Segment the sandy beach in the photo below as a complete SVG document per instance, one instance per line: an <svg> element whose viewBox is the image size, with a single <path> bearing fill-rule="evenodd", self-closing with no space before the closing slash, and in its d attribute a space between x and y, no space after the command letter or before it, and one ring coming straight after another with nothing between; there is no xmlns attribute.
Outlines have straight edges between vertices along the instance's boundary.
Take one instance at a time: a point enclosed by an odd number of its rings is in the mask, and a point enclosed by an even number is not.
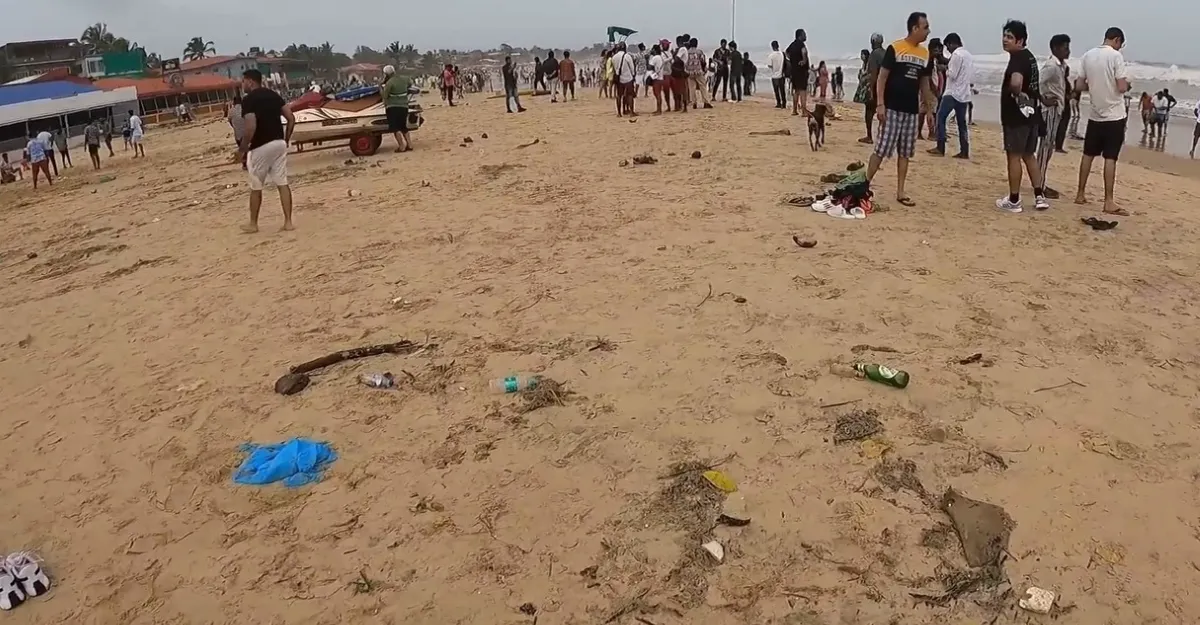
<svg viewBox="0 0 1200 625"><path fill-rule="evenodd" d="M1003 214L991 206L1006 189L998 131L978 125L970 163L927 156L920 142L908 184L916 209L895 203L895 165L887 162L874 187L885 212L843 221L786 204L786 196L819 192L821 176L868 157L857 106L842 106L822 152L810 152L801 121L760 100L684 114L616 119L612 102L588 93L577 103L527 99L528 113L506 116L502 100L474 96L457 108L431 106L412 153L355 158L344 148L291 155L297 231L279 234L279 199L267 191L259 235L242 235L247 189L223 121L149 131L144 162L119 152L97 174L77 166L51 188L0 187L6 235L0 253L3 395L4 549L36 549L56 584L50 594L20 607L14 622L49 624L226 623L848 625L1050 622L1016 607L1030 585L1057 592L1056 624L1188 623L1200 609L1200 513L1197 508L1200 336L1196 332L1200 172L1180 158L1128 150L1119 172L1117 201L1133 213L1110 232L1093 232L1079 218L1100 214L1101 174L1097 164L1086 208L1060 199L1047 213ZM330 442L340 456L318 484L295 489L234 485L245 442L272 443L300 435ZM1003 507L1014 523L1001 568L971 570L940 498L948 489ZM430 344L416 354L368 358L327 368L301 394L276 395L272 384L289 366L342 349L403 339ZM519 372L544 374L566 386L549 404L489 392L488 380ZM698 475L713 465L734 481L752 520L739 528L716 523L725 495ZM834 374L853 362L881 362L912 374L906 390ZM834 444L837 421L874 413L883 429L864 439ZM1078 145L1051 163L1050 184L1070 197L1078 167ZM357 375L387 370L401 382L394 391L365 388ZM720 564L698 546L709 539L724 545ZM619 165L644 153L658 163ZM792 235L818 242L801 250Z"/></svg>

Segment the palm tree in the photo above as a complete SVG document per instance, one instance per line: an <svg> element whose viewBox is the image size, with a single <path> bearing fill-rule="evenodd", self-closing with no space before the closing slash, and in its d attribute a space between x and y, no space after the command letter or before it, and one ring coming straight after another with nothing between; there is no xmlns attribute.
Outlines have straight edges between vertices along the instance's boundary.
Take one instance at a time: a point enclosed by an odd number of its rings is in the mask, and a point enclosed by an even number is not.
<svg viewBox="0 0 1200 625"><path fill-rule="evenodd" d="M213 42L204 40L202 37L193 37L187 44L183 52L183 56L184 60L192 61L203 59L210 55L215 55L216 51Z"/></svg>
<svg viewBox="0 0 1200 625"><path fill-rule="evenodd" d="M394 41L385 48L385 52L389 59L391 59L395 64L399 64L401 57L401 53L402 49L399 41Z"/></svg>
<svg viewBox="0 0 1200 625"><path fill-rule="evenodd" d="M161 56L157 53L148 53L144 59L144 64L147 69L156 69L160 67L162 62Z"/></svg>
<svg viewBox="0 0 1200 625"><path fill-rule="evenodd" d="M109 32L105 23L96 23L84 29L80 37L80 41L87 49L89 53L97 53L107 51L107 47L114 41L115 37Z"/></svg>

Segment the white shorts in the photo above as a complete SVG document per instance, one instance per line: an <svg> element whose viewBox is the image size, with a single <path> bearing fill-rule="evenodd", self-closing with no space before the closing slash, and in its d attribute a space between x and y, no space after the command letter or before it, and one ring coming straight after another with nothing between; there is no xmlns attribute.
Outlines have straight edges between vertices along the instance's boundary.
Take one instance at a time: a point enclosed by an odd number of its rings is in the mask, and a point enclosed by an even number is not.
<svg viewBox="0 0 1200 625"><path fill-rule="evenodd" d="M131 140L133 144L142 144L143 135L139 133L135 133L131 135Z"/></svg>
<svg viewBox="0 0 1200 625"><path fill-rule="evenodd" d="M283 140L275 140L248 151L247 166L251 191L262 191L265 184L280 187L288 185L287 172L287 160L288 144Z"/></svg>

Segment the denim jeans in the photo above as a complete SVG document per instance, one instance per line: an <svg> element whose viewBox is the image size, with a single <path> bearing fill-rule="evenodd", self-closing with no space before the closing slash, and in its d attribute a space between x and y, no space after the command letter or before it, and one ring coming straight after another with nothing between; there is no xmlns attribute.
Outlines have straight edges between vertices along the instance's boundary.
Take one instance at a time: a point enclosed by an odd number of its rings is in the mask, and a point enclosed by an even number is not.
<svg viewBox="0 0 1200 625"><path fill-rule="evenodd" d="M937 146L940 151L945 152L946 144L946 129L949 116L952 111L955 115L957 123L960 147L960 152L965 156L969 156L969 149L967 115L968 104L957 100L950 96L943 96L940 102L937 117Z"/></svg>
<svg viewBox="0 0 1200 625"><path fill-rule="evenodd" d="M505 99L506 103L506 109L510 112L522 108L519 100L518 91L518 87L505 87L506 97Z"/></svg>

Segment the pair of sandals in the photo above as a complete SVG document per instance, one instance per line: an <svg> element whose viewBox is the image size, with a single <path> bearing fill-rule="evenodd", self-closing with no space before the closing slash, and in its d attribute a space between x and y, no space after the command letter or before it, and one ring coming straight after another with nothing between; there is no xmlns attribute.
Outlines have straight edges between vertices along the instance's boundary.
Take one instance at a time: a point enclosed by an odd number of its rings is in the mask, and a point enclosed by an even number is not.
<svg viewBox="0 0 1200 625"><path fill-rule="evenodd" d="M49 591L51 584L37 557L32 552L17 552L0 561L0 610L8 611L24 603L27 599L43 595Z"/></svg>

